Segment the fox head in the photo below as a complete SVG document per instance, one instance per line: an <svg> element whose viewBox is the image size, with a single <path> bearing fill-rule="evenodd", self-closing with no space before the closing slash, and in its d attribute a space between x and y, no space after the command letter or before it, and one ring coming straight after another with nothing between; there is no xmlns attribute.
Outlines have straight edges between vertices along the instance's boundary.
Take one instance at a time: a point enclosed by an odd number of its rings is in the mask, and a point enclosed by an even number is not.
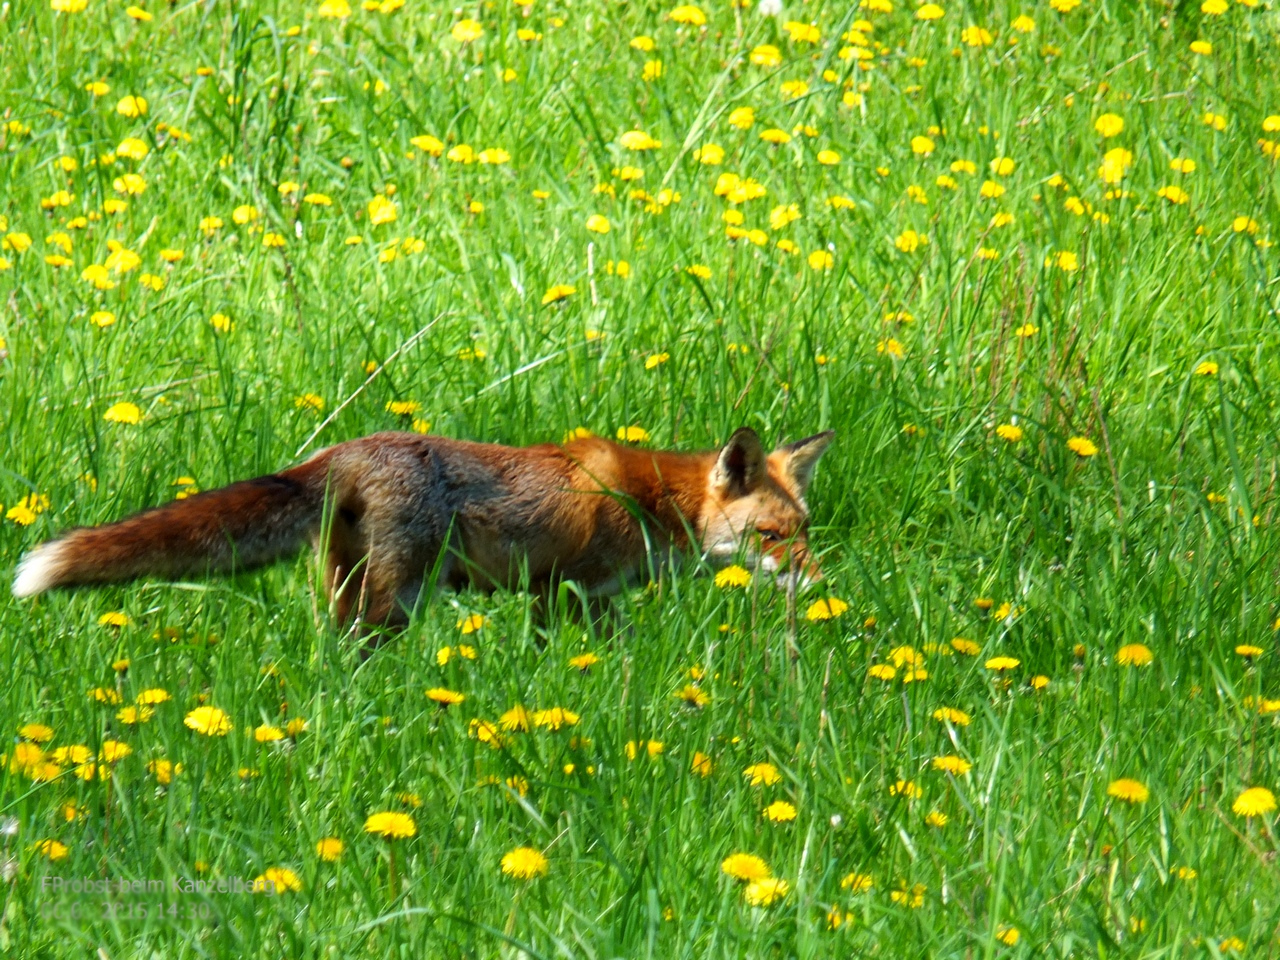
<svg viewBox="0 0 1280 960"><path fill-rule="evenodd" d="M719 452L708 476L703 512L702 545L705 556L716 565L727 565L741 556L752 568L776 575L780 586L794 580L801 587L822 579L821 571L810 555L807 540L809 514L804 497L817 464L835 435L829 430L765 453L758 435L748 427L739 428Z"/></svg>

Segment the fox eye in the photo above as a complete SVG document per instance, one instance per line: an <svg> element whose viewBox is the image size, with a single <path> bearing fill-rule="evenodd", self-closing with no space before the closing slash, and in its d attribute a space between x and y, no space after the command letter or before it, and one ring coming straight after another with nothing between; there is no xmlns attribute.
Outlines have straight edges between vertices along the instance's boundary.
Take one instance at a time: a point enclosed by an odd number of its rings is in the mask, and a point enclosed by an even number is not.
<svg viewBox="0 0 1280 960"><path fill-rule="evenodd" d="M759 528L755 531L761 536L764 541L769 542L779 542L785 539L779 531Z"/></svg>

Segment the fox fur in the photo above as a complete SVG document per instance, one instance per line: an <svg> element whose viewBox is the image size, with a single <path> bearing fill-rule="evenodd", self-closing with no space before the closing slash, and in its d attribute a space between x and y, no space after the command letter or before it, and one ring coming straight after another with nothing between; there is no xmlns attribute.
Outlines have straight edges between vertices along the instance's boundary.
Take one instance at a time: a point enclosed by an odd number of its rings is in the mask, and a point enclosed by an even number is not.
<svg viewBox="0 0 1280 960"><path fill-rule="evenodd" d="M324 553L325 585L335 614L344 624L354 616L373 626L403 623L436 564L439 586L513 587L523 582L543 591L559 580L575 580L592 596L613 593L647 573L651 556L693 551L722 566L741 556L762 571L803 583L822 578L807 544L808 511L803 498L818 460L834 436L830 430L766 453L755 431L741 427L720 450L691 453L642 450L594 437L519 448L398 432L380 433L327 448L296 467L178 500L103 526L73 529L31 551L20 562L12 590L20 598L58 587L124 581L147 575L170 577L256 567L293 553L309 540Z"/></svg>

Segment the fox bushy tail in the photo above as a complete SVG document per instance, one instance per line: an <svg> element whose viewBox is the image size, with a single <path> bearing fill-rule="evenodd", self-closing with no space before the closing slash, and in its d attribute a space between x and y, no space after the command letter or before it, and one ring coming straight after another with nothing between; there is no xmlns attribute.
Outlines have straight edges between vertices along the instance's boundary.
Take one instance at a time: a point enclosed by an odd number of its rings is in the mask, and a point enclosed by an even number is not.
<svg viewBox="0 0 1280 960"><path fill-rule="evenodd" d="M31 596L55 587L122 581L146 575L173 576L256 567L296 551L320 527L328 479L328 457L323 454L297 467L190 496L107 525L74 529L35 548L21 559L12 589L16 597Z"/></svg>

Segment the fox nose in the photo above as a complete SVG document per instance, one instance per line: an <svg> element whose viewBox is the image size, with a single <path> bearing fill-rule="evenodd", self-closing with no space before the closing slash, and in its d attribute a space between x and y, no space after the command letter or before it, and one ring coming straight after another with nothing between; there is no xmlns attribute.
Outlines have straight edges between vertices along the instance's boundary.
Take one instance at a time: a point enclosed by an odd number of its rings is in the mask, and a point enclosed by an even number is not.
<svg viewBox="0 0 1280 960"><path fill-rule="evenodd" d="M776 577L776 582L779 587L789 589L794 581L797 590L804 590L822 581L825 577L819 566L809 556L807 551L797 550L792 553L786 566Z"/></svg>
<svg viewBox="0 0 1280 960"><path fill-rule="evenodd" d="M795 582L797 591L803 591L821 582L824 578L820 569L811 564L796 571ZM777 584L780 588L789 589L793 578L793 573L789 571L778 575L776 579Z"/></svg>

